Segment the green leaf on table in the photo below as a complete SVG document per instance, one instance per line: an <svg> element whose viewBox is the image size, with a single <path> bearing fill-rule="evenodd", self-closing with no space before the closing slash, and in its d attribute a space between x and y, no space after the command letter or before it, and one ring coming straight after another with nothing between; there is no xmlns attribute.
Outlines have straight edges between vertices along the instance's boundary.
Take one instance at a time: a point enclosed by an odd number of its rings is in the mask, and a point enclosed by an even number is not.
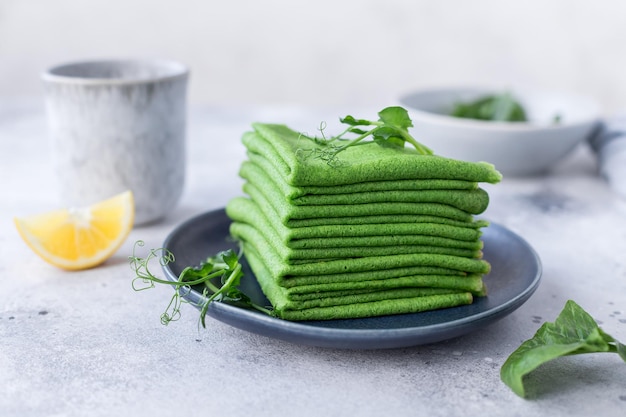
<svg viewBox="0 0 626 417"><path fill-rule="evenodd" d="M502 381L512 389L517 395L524 397L526 393L523 382L523 377L541 365L556 358L563 356L600 352L617 352L626 363L626 346L620 343L600 329L594 319L577 304L573 301L569 300L554 323L544 323L532 338L522 343L520 347L510 355L503 365L500 373Z"/></svg>

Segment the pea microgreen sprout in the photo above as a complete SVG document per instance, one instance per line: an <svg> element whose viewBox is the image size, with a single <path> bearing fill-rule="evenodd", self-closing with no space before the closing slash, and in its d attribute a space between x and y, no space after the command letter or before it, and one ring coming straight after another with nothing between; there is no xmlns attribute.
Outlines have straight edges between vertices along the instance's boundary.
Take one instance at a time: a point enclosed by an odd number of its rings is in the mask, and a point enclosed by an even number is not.
<svg viewBox="0 0 626 417"><path fill-rule="evenodd" d="M160 265L164 266L175 260L174 255L168 250L163 248L150 250L146 257L142 258L135 255L135 251L138 246L144 246L144 241L137 241L132 256L129 257L131 267L136 275L132 282L132 286L135 291L140 291L152 288L157 284L173 286L175 290L170 302L161 316L161 323L165 325L180 318L180 307L185 301L184 297L196 286L202 286L203 301L201 305L196 305L200 310L200 324L206 328L205 319L209 304L215 301L223 302L241 307L254 309L269 315L273 314L271 310L256 304L246 295L238 289L243 273L242 265L239 261L239 255L230 249L209 257L198 266L189 266L183 269L176 281L172 281L159 278L150 271L149 266L152 260L157 259ZM219 285L213 281L219 281Z"/></svg>
<svg viewBox="0 0 626 417"><path fill-rule="evenodd" d="M405 108L395 106L385 108L378 113L379 118L376 122L364 119L358 119L350 115L340 119L341 123L348 125L346 129L338 135L326 138L324 134L325 124L321 125L322 138L310 138L323 148L311 150L313 155L332 165L336 163L336 158L339 153L362 142L366 138L370 137L381 146L398 147L402 148L407 143L411 144L419 154L432 155L433 151L419 142L407 131L413 124ZM357 137L347 138L349 134ZM364 127L372 127L369 129Z"/></svg>

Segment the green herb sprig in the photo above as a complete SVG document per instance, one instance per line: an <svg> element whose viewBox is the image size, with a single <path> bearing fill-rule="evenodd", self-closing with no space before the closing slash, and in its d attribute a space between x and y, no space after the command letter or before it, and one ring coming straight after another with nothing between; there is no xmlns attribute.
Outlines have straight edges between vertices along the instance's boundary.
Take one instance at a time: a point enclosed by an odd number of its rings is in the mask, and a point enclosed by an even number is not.
<svg viewBox="0 0 626 417"><path fill-rule="evenodd" d="M218 301L245 308L255 309L271 316L272 310L256 304L238 288L243 274L242 266L239 260L240 256L231 249L219 252L217 255L209 257L196 267L189 266L183 269L176 282L159 278L151 272L149 266L154 260L158 260L159 266L164 266L176 260L174 256L167 248L151 249L146 257L142 258L135 255L136 248L144 245L144 241L137 241L133 250L133 255L129 257L131 268L136 275L132 282L132 287L136 292L152 288L157 284L173 286L175 290L170 302L161 316L161 323L167 325L171 322L179 319L181 315L180 310L182 304L187 302L184 297L195 287L201 286L202 290L203 303L195 306L200 309L200 324L206 328L205 318L210 302Z"/></svg>
<svg viewBox="0 0 626 417"><path fill-rule="evenodd" d="M413 124L406 109L398 106L384 108L378 113L379 119L375 121L363 119L358 119L350 115L340 119L341 123L349 126L338 135L329 137L324 136L325 124L321 125L322 138L303 136L315 141L320 147L308 152L332 165L337 163L337 155L347 149L360 143L365 139L370 137L381 146L403 148L407 142L414 147L419 154L432 155L433 151L419 142L407 131Z"/></svg>
<svg viewBox="0 0 626 417"><path fill-rule="evenodd" d="M592 317L573 301L569 300L554 323L544 323L532 338L522 343L520 347L510 355L501 368L500 374L502 381L521 397L525 397L526 393L523 382L523 377L541 365L558 357L598 352L606 352L617 353L626 363L626 346L622 344L606 333L599 327Z"/></svg>

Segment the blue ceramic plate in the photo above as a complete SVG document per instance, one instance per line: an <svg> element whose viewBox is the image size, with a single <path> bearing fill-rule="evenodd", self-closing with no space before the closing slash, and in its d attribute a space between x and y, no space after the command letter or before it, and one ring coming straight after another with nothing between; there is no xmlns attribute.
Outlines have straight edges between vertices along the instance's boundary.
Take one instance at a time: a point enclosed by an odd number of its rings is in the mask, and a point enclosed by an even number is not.
<svg viewBox="0 0 626 417"><path fill-rule="evenodd" d="M519 236L500 225L492 224L484 230L484 258L491 263L492 270L484 279L490 294L486 297L475 298L474 304L426 312L361 319L292 322L274 318L252 310L248 310L217 302L211 303L207 315L232 326L258 334L299 344L348 349L373 349L405 347L437 342L456 337L479 329L511 313L525 302L533 293L539 284L541 275L541 263L535 251ZM176 255L176 261L163 267L169 280L176 280L183 268L190 265L197 265L208 256L236 246L228 240L230 220L222 209L200 215L185 222L175 229L164 242L164 247ZM258 304L269 305L244 259L245 275L240 288ZM184 297L190 302L199 305L204 300L200 293L192 290Z"/></svg>

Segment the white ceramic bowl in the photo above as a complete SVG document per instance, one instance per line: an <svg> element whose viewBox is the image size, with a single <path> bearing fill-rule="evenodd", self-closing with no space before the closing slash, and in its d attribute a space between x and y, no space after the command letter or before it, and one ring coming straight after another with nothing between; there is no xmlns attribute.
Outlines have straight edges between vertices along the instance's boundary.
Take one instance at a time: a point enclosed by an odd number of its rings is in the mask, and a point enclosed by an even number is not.
<svg viewBox="0 0 626 417"><path fill-rule="evenodd" d="M443 88L421 90L406 94L399 99L400 105L407 109L414 125L411 132L416 139L431 148L436 154L462 160L491 162L503 175L520 176L544 173L590 135L597 128L600 118L600 106L593 100L573 95L550 93L538 93L480 88ZM524 106L529 122L497 122L466 119L449 116L455 103L470 101L488 94L501 93L508 91ZM553 123L556 115L560 117L559 123Z"/></svg>

